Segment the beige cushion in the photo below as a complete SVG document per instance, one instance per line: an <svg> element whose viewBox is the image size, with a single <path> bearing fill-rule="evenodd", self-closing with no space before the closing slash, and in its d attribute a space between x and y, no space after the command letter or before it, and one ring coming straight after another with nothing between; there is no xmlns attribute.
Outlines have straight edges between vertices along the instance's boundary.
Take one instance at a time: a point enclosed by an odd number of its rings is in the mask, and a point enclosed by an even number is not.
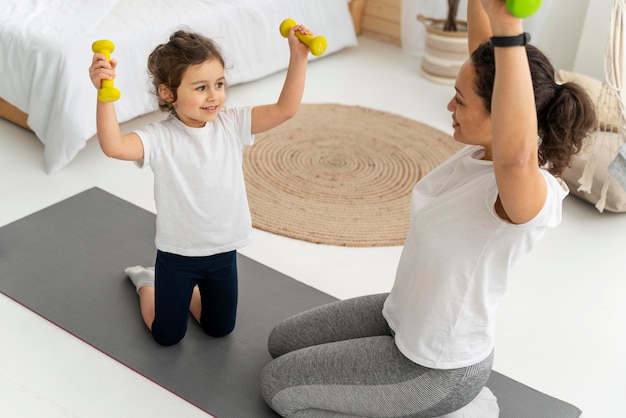
<svg viewBox="0 0 626 418"><path fill-rule="evenodd" d="M590 203L595 205L600 201L602 189L608 178L609 182L604 209L611 212L626 212L626 192L616 180L610 176L607 169L609 164L614 160L617 151L616 146L621 143L621 139L619 135L615 133L605 132L599 132L595 141L592 141L584 151L582 155L575 157L571 168L567 168L562 174L562 178L570 188L570 193ZM593 174L593 180L590 192L577 191L580 186L579 180L583 174L583 172L588 161L583 157L586 155L595 155L596 159L596 165Z"/></svg>

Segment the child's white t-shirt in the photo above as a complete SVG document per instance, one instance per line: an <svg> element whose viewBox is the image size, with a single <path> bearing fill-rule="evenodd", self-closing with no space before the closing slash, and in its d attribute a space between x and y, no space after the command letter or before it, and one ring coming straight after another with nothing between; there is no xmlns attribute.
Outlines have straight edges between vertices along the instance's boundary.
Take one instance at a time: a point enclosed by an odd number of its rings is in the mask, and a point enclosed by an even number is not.
<svg viewBox="0 0 626 418"><path fill-rule="evenodd" d="M547 185L547 196L544 206L534 219L520 226L501 220L494 208L498 192L492 162L479 159L485 154L481 146L468 146L416 183L411 198L411 225L398 267L393 288L384 306L383 313L390 326L394 330L396 345L405 356L414 362L427 367L445 369L469 366L485 359L493 351L494 339L495 311L504 294L510 269L544 234L547 227L554 227L560 223L562 202L568 192L567 186L543 169Z"/></svg>
<svg viewBox="0 0 626 418"><path fill-rule="evenodd" d="M144 159L136 163L140 167L150 167L154 173L154 191L157 214L156 246L159 250L185 256L206 256L231 251L246 245L250 241L252 229L242 167L244 146L252 145L254 137L251 133L251 108L222 110L215 121L207 123L203 128L190 128L171 114L166 120L153 123L135 132L140 136L144 149Z"/></svg>

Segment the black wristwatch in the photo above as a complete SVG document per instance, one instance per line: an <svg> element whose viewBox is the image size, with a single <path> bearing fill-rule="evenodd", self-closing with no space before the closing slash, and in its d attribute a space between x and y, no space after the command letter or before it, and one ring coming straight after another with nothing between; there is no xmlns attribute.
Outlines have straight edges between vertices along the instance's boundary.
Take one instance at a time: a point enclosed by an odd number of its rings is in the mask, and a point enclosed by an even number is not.
<svg viewBox="0 0 626 418"><path fill-rule="evenodd" d="M503 37L499 37L495 36L490 38L490 44L494 47L503 47L524 46L530 42L531 38L529 33L525 32L521 34L516 36Z"/></svg>

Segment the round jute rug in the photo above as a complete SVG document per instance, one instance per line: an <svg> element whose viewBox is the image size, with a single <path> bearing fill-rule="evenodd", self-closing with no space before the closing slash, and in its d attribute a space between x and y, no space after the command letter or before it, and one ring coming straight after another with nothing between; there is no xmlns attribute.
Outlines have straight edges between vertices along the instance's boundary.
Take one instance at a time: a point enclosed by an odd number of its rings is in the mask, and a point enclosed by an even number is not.
<svg viewBox="0 0 626 418"><path fill-rule="evenodd" d="M332 104L303 104L296 117L270 131L257 135L254 146L246 148L243 166L253 223L256 228L280 235L321 244L357 247L390 246L403 245L409 225L409 203L411 190L417 181L461 147L447 134L418 122L396 115L363 107Z"/></svg>

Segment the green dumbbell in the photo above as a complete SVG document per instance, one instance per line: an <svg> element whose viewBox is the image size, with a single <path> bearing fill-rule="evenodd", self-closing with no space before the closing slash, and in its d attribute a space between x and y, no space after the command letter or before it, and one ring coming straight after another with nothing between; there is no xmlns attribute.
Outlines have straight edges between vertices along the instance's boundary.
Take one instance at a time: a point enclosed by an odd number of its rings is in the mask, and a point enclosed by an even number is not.
<svg viewBox="0 0 626 418"><path fill-rule="evenodd" d="M530 16L534 14L540 7L542 0L506 0L506 6L509 12L513 15L519 18L525 18Z"/></svg>

